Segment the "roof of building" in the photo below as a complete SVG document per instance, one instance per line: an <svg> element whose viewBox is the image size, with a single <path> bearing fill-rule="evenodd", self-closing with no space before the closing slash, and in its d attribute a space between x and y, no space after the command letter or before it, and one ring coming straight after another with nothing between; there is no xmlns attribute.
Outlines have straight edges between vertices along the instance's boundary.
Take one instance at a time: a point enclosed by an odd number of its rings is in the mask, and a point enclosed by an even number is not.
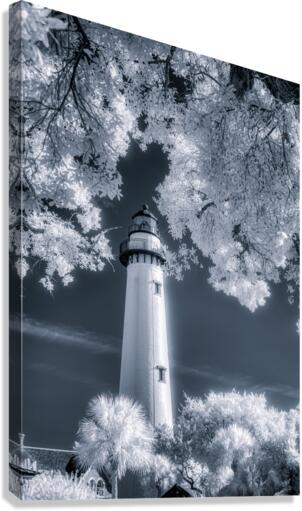
<svg viewBox="0 0 302 511"><path fill-rule="evenodd" d="M47 470L56 469L60 470L64 472L67 463L74 451L68 450L57 449L41 447L26 446L25 444L24 448L26 452L31 458L37 462L37 470ZM11 440L10 441L10 453L13 454L15 450L15 448L19 446L19 444Z"/></svg>
<svg viewBox="0 0 302 511"><path fill-rule="evenodd" d="M177 498L188 497L192 497L192 496L189 492L179 485L177 484L176 484L173 486L160 497L165 498Z"/></svg>
<svg viewBox="0 0 302 511"><path fill-rule="evenodd" d="M26 453L29 454L31 458L37 462L37 472L48 470L59 470L63 473L83 475L88 471L82 469L75 455L75 451L60 449L28 446L24 446ZM112 491L110 479L105 469L95 470L104 481L108 494ZM19 445L18 443L12 440L9 440L9 448L11 455Z"/></svg>

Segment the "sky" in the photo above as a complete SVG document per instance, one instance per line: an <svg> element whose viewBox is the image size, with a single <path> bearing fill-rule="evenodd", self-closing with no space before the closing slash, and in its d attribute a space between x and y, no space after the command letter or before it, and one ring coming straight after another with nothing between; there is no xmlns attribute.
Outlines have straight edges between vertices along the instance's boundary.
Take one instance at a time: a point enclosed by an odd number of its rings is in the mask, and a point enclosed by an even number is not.
<svg viewBox="0 0 302 511"><path fill-rule="evenodd" d="M166 221L159 213L153 200L158 184L162 182L168 170L167 160L160 146L152 143L144 153L133 141L126 157L120 160L118 167L123 179L122 200L106 203L104 209L104 226L108 228L117 227L109 233L116 260L99 273L76 271L74 283L65 288L59 284L52 295L39 284L39 266L24 280L24 297L23 404L23 427L27 445L67 449L72 448L80 419L84 416L89 399L102 392L118 393L126 283L126 269L118 261L119 243L125 238L132 214L146 202L157 217L162 240L172 248L176 246L168 232ZM169 340L174 416L184 399L184 395L201 396L211 391L229 391L233 389L266 393L269 404L286 409L296 406L299 398L299 343L296 325L299 306L288 304L285 285L271 285L271 296L265 305L252 313L235 299L213 289L207 281L209 261L203 260L203 268L194 267L186 273L182 282L166 277L166 309ZM19 304L20 288L16 275L12 271L10 303L11 310L10 369L11 384L10 393L10 437L15 440L20 429L20 324L17 318Z"/></svg>

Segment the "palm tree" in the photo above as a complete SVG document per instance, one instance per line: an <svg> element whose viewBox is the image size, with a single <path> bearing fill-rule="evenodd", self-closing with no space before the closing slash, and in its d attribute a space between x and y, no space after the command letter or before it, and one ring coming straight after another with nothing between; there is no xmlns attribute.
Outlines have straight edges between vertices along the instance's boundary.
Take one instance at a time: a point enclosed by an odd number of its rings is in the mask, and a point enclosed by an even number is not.
<svg viewBox="0 0 302 511"><path fill-rule="evenodd" d="M124 476L127 470L142 474L149 469L152 462L153 432L145 417L142 407L131 399L122 395L116 396L101 394L91 400L88 405L87 416L81 420L78 432L78 441L75 448L81 467L86 468L93 466L98 469L105 467L111 473L112 493L112 498L118 498L118 480Z"/></svg>

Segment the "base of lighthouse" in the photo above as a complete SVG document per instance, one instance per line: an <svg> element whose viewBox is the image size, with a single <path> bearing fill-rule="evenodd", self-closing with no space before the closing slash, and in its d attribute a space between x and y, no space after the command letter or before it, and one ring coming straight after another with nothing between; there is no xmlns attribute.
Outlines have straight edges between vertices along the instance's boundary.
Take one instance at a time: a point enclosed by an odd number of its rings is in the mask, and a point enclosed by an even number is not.
<svg viewBox="0 0 302 511"><path fill-rule="evenodd" d="M139 258L127 266L127 283L125 313L120 384L120 393L130 396L136 401L142 404L151 423L155 426L162 424L172 426L173 421L172 416L170 377L166 323L163 268L161 266L147 261L145 255L145 262Z"/></svg>

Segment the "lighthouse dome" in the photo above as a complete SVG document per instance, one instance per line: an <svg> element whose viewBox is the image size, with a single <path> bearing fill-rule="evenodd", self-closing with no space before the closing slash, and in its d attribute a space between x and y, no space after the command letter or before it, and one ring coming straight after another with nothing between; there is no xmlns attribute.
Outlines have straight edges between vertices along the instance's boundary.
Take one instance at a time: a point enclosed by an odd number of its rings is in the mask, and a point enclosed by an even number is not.
<svg viewBox="0 0 302 511"><path fill-rule="evenodd" d="M128 233L129 235L134 232L138 232L138 231L150 233L154 235L159 236L158 230L157 219L149 209L148 204L143 204L141 209L135 213L132 217L132 222L129 228Z"/></svg>
<svg viewBox="0 0 302 511"><path fill-rule="evenodd" d="M147 204L143 204L141 209L136 213L133 216L132 214L132 218L133 220L137 218L137 217L141 217L143 216L151 218L156 221L157 221L157 219L152 213L149 209L149 207Z"/></svg>

